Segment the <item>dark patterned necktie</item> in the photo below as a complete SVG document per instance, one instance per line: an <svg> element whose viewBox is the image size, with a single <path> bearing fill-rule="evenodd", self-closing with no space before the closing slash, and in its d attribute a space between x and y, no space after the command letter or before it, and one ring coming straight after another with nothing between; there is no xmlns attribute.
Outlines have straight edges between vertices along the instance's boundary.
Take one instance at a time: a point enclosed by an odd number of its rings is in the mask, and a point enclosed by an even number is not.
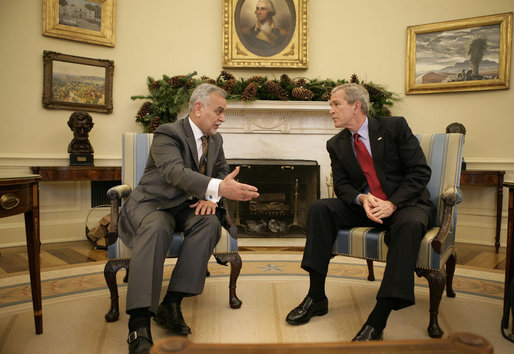
<svg viewBox="0 0 514 354"><path fill-rule="evenodd" d="M199 164L199 172L203 174L207 173L206 172L206 158L208 150L208 137L204 135L204 136L201 137L202 143L202 153Z"/></svg>
<svg viewBox="0 0 514 354"><path fill-rule="evenodd" d="M354 147L357 158L362 169L366 177L371 193L375 196L383 200L387 200L387 196L383 190L379 180L377 176L372 157L371 156L363 142L359 140L359 136L356 132L354 135Z"/></svg>

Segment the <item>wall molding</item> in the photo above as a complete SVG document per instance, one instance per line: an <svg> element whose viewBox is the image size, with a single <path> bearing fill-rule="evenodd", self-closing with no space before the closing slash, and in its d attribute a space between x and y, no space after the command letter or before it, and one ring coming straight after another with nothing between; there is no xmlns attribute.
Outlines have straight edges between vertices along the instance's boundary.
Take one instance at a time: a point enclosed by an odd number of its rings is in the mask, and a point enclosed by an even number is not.
<svg viewBox="0 0 514 354"><path fill-rule="evenodd" d="M228 102L227 107L226 114L228 118L219 129L222 134L291 134L314 135L335 135L340 129L334 128L332 119L328 111L329 105L325 102L271 101L258 100L250 102Z"/></svg>

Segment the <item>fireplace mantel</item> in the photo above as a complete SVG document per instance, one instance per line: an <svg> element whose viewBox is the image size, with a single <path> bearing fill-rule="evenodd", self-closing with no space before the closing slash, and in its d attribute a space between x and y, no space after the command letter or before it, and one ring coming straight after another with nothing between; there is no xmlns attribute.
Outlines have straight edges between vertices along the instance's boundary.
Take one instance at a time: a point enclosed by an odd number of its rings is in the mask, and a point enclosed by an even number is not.
<svg viewBox="0 0 514 354"><path fill-rule="evenodd" d="M253 101L253 102L229 101L226 112L226 120L221 126L219 130L223 137L225 154L227 159L258 159L309 160L316 161L320 166L320 193L322 197L327 195L326 181L330 178L330 162L326 147L326 141L341 130L335 128L329 112L329 106L327 102L298 101Z"/></svg>
<svg viewBox="0 0 514 354"><path fill-rule="evenodd" d="M329 107L327 102L319 101L282 101L260 100L257 100L248 102L238 101L228 101L228 110L249 111L284 111L315 112L328 112Z"/></svg>
<svg viewBox="0 0 514 354"><path fill-rule="evenodd" d="M270 101L258 100L253 102L231 101L228 102L226 114L227 119L220 129L220 132L224 134L242 133L287 134L334 134L338 131L333 127L333 123L329 113L329 106L327 102L300 101Z"/></svg>

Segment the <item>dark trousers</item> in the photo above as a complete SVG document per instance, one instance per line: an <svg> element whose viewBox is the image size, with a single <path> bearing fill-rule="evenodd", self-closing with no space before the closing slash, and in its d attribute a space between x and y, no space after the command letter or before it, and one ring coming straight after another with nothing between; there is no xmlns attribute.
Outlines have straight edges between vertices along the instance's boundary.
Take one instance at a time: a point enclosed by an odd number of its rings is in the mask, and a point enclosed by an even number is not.
<svg viewBox="0 0 514 354"><path fill-rule="evenodd" d="M306 243L302 263L302 268L309 272L313 271L326 276L334 242L339 228L350 228L360 226L373 226L384 227L387 231L385 239L388 249L386 265L382 282L376 298L395 298L401 300L396 310L414 304L414 272L421 241L428 228L433 222L434 217L421 208L414 206L405 207L397 210L389 218L385 219L382 225L375 223L368 219L362 207L357 205L348 205L339 199L322 199L313 203L308 213Z"/></svg>

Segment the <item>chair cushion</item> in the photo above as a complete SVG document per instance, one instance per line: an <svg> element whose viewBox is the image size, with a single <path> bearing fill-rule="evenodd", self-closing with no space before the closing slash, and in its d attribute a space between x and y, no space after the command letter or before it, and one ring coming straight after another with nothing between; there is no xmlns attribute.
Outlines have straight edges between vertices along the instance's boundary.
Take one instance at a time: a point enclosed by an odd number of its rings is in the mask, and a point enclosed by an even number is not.
<svg viewBox="0 0 514 354"><path fill-rule="evenodd" d="M388 248L384 240L386 231L380 228L364 227L358 227L350 229L340 229L333 246L332 255L339 255L349 256L357 258L370 259L375 261L386 262ZM416 267L421 268L439 270L445 263L452 251L454 242L446 242L446 247L439 256L432 248L432 242L440 228L436 227L432 227L426 234L422 240L418 256Z"/></svg>
<svg viewBox="0 0 514 354"><path fill-rule="evenodd" d="M237 242L224 227L221 227L221 235L220 239L216 245L213 254L216 255L220 254L233 253L238 251L238 247ZM133 250L125 244L119 237L114 244L108 247L108 259L117 259L130 258ZM173 235L173 239L168 250L167 258L174 258L178 257L180 248L184 239L183 233L178 233L178 232Z"/></svg>

